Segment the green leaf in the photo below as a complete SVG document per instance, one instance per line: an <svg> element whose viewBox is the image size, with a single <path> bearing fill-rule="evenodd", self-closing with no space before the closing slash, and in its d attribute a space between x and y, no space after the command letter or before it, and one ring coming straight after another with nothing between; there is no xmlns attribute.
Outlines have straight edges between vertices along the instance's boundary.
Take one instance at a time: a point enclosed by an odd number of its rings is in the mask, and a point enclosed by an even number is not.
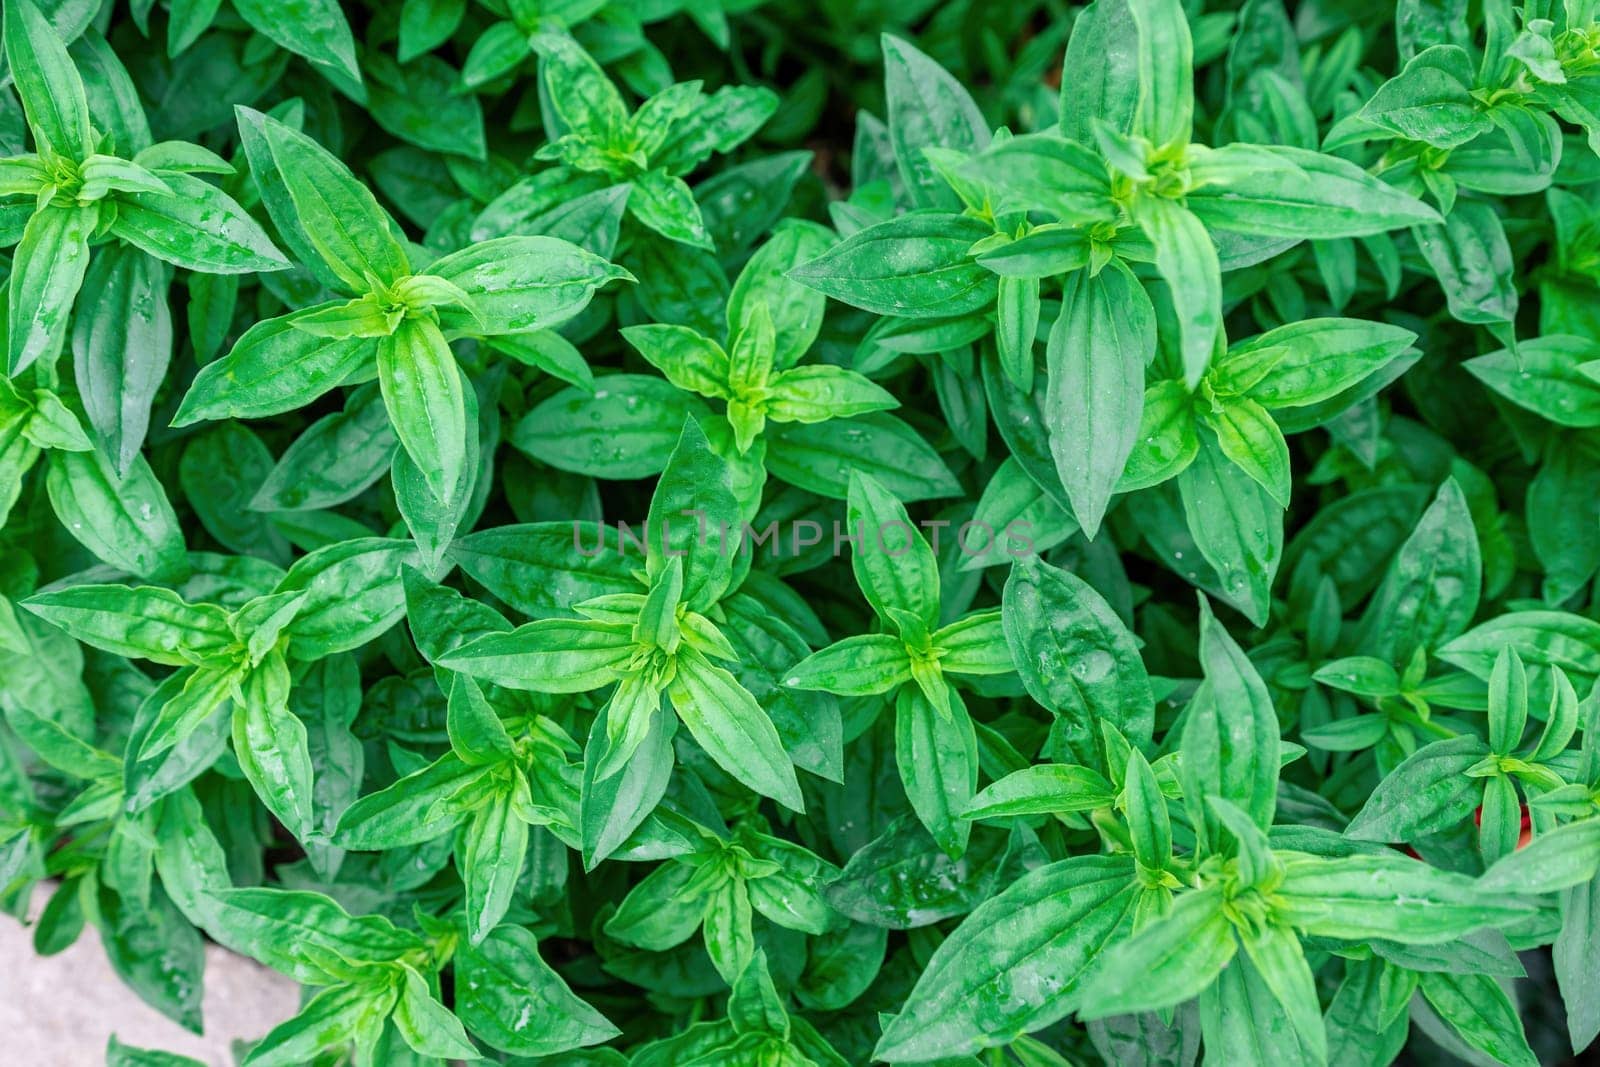
<svg viewBox="0 0 1600 1067"><path fill-rule="evenodd" d="M890 1062L916 1062L940 1056L967 1054L1010 1041L1015 1034L1040 1029L1064 1016L1070 1008L1067 997L1107 942L1121 931L1133 901L1132 868L1124 858L1084 855L1043 867L1024 876L975 910L936 950L900 1012L887 1025L873 1055Z"/></svg>
<svg viewBox="0 0 1600 1067"><path fill-rule="evenodd" d="M250 26L281 47L302 56L326 74L340 87L360 94L361 77L351 31L336 0L235 0L234 5L239 14Z"/></svg>
<svg viewBox="0 0 1600 1067"><path fill-rule="evenodd" d="M1156 269L1166 283L1178 322L1178 350L1187 383L1192 389L1202 378L1211 358L1221 324L1222 312L1221 272L1214 243L1199 218L1175 202L1149 196L1139 202L1138 225L1153 246Z"/></svg>
<svg viewBox="0 0 1600 1067"><path fill-rule="evenodd" d="M1225 916L1220 889L1212 888L1190 892L1177 897L1169 911L1132 936L1109 947L1098 956L1094 967L1083 979L1072 1001L1080 1016L1087 1019L1174 1006L1199 994L1226 968L1239 947L1232 927Z"/></svg>
<svg viewBox="0 0 1600 1067"><path fill-rule="evenodd" d="M35 594L22 603L24 607L86 643L115 654L175 666L189 665L226 650L235 640L225 611L208 604L190 604L170 590L152 586L79 585Z"/></svg>
<svg viewBox="0 0 1600 1067"><path fill-rule="evenodd" d="M1585 617L1565 612L1531 610L1506 613L1482 623L1438 648L1438 657L1485 680L1489 677L1496 657L1503 648L1513 648L1527 666L1542 668L1558 667L1567 673L1576 687L1585 688L1600 671L1600 625Z"/></svg>
<svg viewBox="0 0 1600 1067"><path fill-rule="evenodd" d="M902 639L888 634L870 634L847 638L812 654L791 668L784 679L784 685L805 689L813 689L850 696L874 695L887 692L911 680L909 657Z"/></svg>
<svg viewBox="0 0 1600 1067"><path fill-rule="evenodd" d="M846 418L897 407L900 403L891 393L859 374L845 369L825 366L807 366L781 371L771 379L768 386L773 395L766 405L766 414L774 421L812 423L837 418Z"/></svg>
<svg viewBox="0 0 1600 1067"><path fill-rule="evenodd" d="M1283 1007L1276 992L1249 957L1241 957L1224 969L1215 982L1201 993L1199 1005L1201 1028L1206 1048L1232 1062L1263 1064L1281 1063L1314 1064L1322 1062Z"/></svg>
<svg viewBox="0 0 1600 1067"><path fill-rule="evenodd" d="M1518 296L1513 278L1514 268L1511 250L1500 218L1489 204L1476 200L1463 200L1457 204L1441 225L1420 226L1413 229L1419 247L1443 289L1451 315L1463 322L1486 325L1512 322L1518 307Z"/></svg>
<svg viewBox="0 0 1600 1067"><path fill-rule="evenodd" d="M753 916L744 879L730 878L710 893L706 907L703 931L706 951L718 973L730 986L750 967L756 951L752 926Z"/></svg>
<svg viewBox="0 0 1600 1067"><path fill-rule="evenodd" d="M531 236L502 238L481 242L435 261L428 269L428 274L454 284L471 298L471 311L443 308L440 318L444 328L489 335L527 332L557 326L583 311L598 288L613 280L634 280L629 272L563 239Z"/></svg>
<svg viewBox="0 0 1600 1067"><path fill-rule="evenodd" d="M884 59L888 130L900 175L916 206L953 209L959 204L923 153L924 148L939 147L970 153L983 149L989 143L989 127L967 90L935 61L904 40L886 33L880 39Z"/></svg>
<svg viewBox="0 0 1600 1067"><path fill-rule="evenodd" d="M173 345L173 322L167 298L167 271L153 259L130 249L106 248L95 256L84 279L87 289L100 295L93 305L80 311L74 322L72 349L77 384L89 423L118 474L125 477L144 442L151 418L151 408L170 362Z"/></svg>
<svg viewBox="0 0 1600 1067"><path fill-rule="evenodd" d="M484 768L467 765L450 753L437 761L350 805L340 818L335 839L341 847L357 850L377 850L424 843L439 837L461 822L470 806L483 796Z"/></svg>
<svg viewBox="0 0 1600 1067"><path fill-rule="evenodd" d="M1474 735L1466 735L1434 742L1415 751L1381 781L1345 832L1357 840L1386 842L1407 841L1449 829L1471 814L1481 801L1480 781L1466 776L1465 772L1489 753L1486 745Z"/></svg>
<svg viewBox="0 0 1600 1067"><path fill-rule="evenodd" d="M1327 1041L1315 979L1296 933L1286 926L1270 925L1240 940L1258 978L1269 990L1289 1022L1298 1041L1315 1062L1325 1060L1327 1053Z"/></svg>
<svg viewBox="0 0 1600 1067"><path fill-rule="evenodd" d="M399 998L395 1006L392 1019L403 1040L420 1055L443 1058L471 1060L481 1058L467 1036L460 1021L434 996L425 980L413 969L406 967Z"/></svg>
<svg viewBox="0 0 1600 1067"><path fill-rule="evenodd" d="M750 963L734 983L729 1002L729 1017L736 1030L742 1033L769 1033L781 1038L787 1038L789 1031L789 1019L770 977L765 953L758 949Z"/></svg>
<svg viewBox="0 0 1600 1067"><path fill-rule="evenodd" d="M508 633L483 635L440 657L441 665L509 687L544 692L585 692L614 681L632 657L636 646L630 625L603 624L584 620L546 619L525 625Z"/></svg>
<svg viewBox="0 0 1600 1067"><path fill-rule="evenodd" d="M858 585L885 625L906 637L893 613L903 611L930 629L937 619L940 587L939 575L933 552L900 503L889 490L870 475L853 470L850 479L847 519L852 542L851 565Z"/></svg>
<svg viewBox="0 0 1600 1067"><path fill-rule="evenodd" d="M878 412L839 422L769 425L765 435L768 442L767 467L773 475L799 488L835 499L847 499L852 472L869 475L904 503L958 494L960 485L937 452L907 423L887 413Z"/></svg>
<svg viewBox="0 0 1600 1067"><path fill-rule="evenodd" d="M1439 223L1439 214L1421 201L1339 157L1284 145L1252 146L1253 152L1265 148L1285 165L1252 167L1242 173L1189 191L1185 205L1211 230L1273 238L1312 240L1370 236L1406 226Z"/></svg>
<svg viewBox="0 0 1600 1067"><path fill-rule="evenodd" d="M159 259L190 270L209 273L232 274L282 270L290 265L261 227L228 195L196 177L169 171L162 176L172 193L137 192L118 195L116 216L110 230L115 236Z"/></svg>
<svg viewBox="0 0 1600 1067"><path fill-rule="evenodd" d="M378 391L369 387L352 392L342 411L327 415L313 423L289 445L248 503L252 510L267 512L314 510L333 507L353 499L375 482L389 467L398 440Z"/></svg>
<svg viewBox="0 0 1600 1067"><path fill-rule="evenodd" d="M271 455L263 441L242 424L231 421L204 428L189 440L178 463L178 481L207 534L234 551L274 559L287 558L287 543L265 516L251 511L247 506L250 497L271 469Z"/></svg>
<svg viewBox="0 0 1600 1067"><path fill-rule="evenodd" d="M978 793L964 813L967 819L1003 818L1024 815L1088 811L1109 806L1114 798L1113 787L1103 776L1088 768L1072 765L1047 764L1028 767L999 779Z"/></svg>
<svg viewBox="0 0 1600 1067"><path fill-rule="evenodd" d="M835 235L821 226L789 218L779 224L771 237L751 256L734 282L728 299L727 319L730 335L738 332L758 304L764 305L772 318L775 342L774 365L779 370L795 365L812 346L822 328L826 297L788 278L791 268L819 257L835 243Z"/></svg>
<svg viewBox="0 0 1600 1067"><path fill-rule="evenodd" d="M1333 858L1284 854L1284 876L1278 891L1286 919L1309 934L1351 940L1382 938L1407 944L1442 944L1478 929L1509 923L1528 912L1529 904L1460 875L1434 868L1394 852L1387 851Z"/></svg>
<svg viewBox="0 0 1600 1067"><path fill-rule="evenodd" d="M401 443L422 474L435 497L449 506L467 478L467 439L477 428L468 425L463 378L444 336L432 322L421 318L405 320L392 334L377 341L378 378L384 402Z"/></svg>
<svg viewBox="0 0 1600 1067"><path fill-rule="evenodd" d="M1185 803L1196 826L1204 828L1203 837L1214 850L1217 846L1217 824L1202 799L1214 795L1237 805L1263 832L1272 825L1275 808L1280 760L1280 727L1270 694L1253 664L1214 616L1202 598L1199 653L1205 679L1187 709L1180 750L1180 778L1183 783Z"/></svg>
<svg viewBox="0 0 1600 1067"><path fill-rule="evenodd" d="M948 690L951 707L947 711L935 705L918 686L904 686L899 690L895 704L895 753L903 784L914 811L942 849L953 858L960 857L966 848L971 826L964 816L972 807L978 772L977 745L971 718L954 690Z"/></svg>
<svg viewBox="0 0 1600 1067"><path fill-rule="evenodd" d="M290 680L288 668L280 654L273 654L246 677L241 687L244 698L233 718L233 750L243 773L265 805L299 841L309 838L313 831L313 773L305 726L288 706Z"/></svg>
<svg viewBox="0 0 1600 1067"><path fill-rule="evenodd" d="M1106 163L1080 142L1042 134L1031 134L1000 141L962 167L960 173L999 198L997 209L1047 211L1064 223L1083 225L1111 220L1115 215ZM1046 258L1052 253L1073 256L1074 236L1081 243L1082 236L1066 230L1041 228L993 251L987 251L978 258L991 269L999 269L1001 255L1019 268L1037 254ZM1037 259L1033 260L1036 269L1044 264ZM1035 270L1026 274L1056 272Z"/></svg>
<svg viewBox="0 0 1600 1067"><path fill-rule="evenodd" d="M1171 822L1166 799L1148 761L1137 748L1130 748L1126 769L1121 804L1126 814L1135 857L1140 865L1151 870L1164 870L1172 858Z"/></svg>
<svg viewBox="0 0 1600 1067"><path fill-rule="evenodd" d="M1396 557L1363 622L1367 633L1365 650L1396 665L1405 665L1418 650L1432 652L1465 629L1476 612L1482 585L1480 545L1473 520L1460 487L1453 478L1445 482Z"/></svg>
<svg viewBox="0 0 1600 1067"><path fill-rule="evenodd" d="M513 427L508 439L516 449L555 468L599 478L627 479L659 474L680 435L686 418L706 411L701 403L655 375L612 374L598 379L592 388L565 388L541 402Z"/></svg>
<svg viewBox="0 0 1600 1067"><path fill-rule="evenodd" d="M85 89L67 53L62 36L33 0L12 0L6 6L4 49L9 69L40 152L80 160L94 151L94 139Z"/></svg>
<svg viewBox="0 0 1600 1067"><path fill-rule="evenodd" d="M1138 32L1137 66L1139 86L1139 104L1133 130L1157 146L1186 143L1191 135L1194 105L1193 46L1187 17L1177 0L1130 0L1128 5Z"/></svg>
<svg viewBox="0 0 1600 1067"><path fill-rule="evenodd" d="M565 981L541 959L534 935L524 927L502 924L476 945L464 945L457 950L456 965L462 983L456 999L456 1012L472 1033L496 1049L518 1056L550 1056L610 1040L619 1031L597 1011L573 993Z"/></svg>
<svg viewBox="0 0 1600 1067"><path fill-rule="evenodd" d="M1211 431L1222 454L1260 486L1281 507L1288 507L1291 488L1290 458L1287 444L1277 425L1264 408L1247 397L1235 397L1214 406L1197 405L1201 420Z"/></svg>
<svg viewBox="0 0 1600 1067"><path fill-rule="evenodd" d="M1066 571L1042 563L1030 556L1017 561L1005 586L1002 613L1006 640L1024 685L1035 700L1061 717L1062 738L1080 761L1097 766L1100 723L1112 724L1138 743L1150 738L1154 723L1151 685L1134 636L1103 597L1085 582Z"/></svg>
<svg viewBox="0 0 1600 1067"><path fill-rule="evenodd" d="M1073 24L1063 67L1078 75L1071 80L1063 79L1059 98L1062 135L1081 144L1094 144L1095 123L1100 122L1119 133L1131 133L1141 117L1141 98L1145 91L1144 81L1153 75L1150 52L1141 53L1139 30L1128 0L1113 0L1107 4L1091 4Z"/></svg>
<svg viewBox="0 0 1600 1067"><path fill-rule="evenodd" d="M968 248L991 232L982 222L965 216L937 213L911 213L852 234L820 256L788 272L790 277L837 300L879 314L920 318L956 316L987 308L995 300L997 277L968 256Z"/></svg>
<svg viewBox="0 0 1600 1067"><path fill-rule="evenodd" d="M1221 584L1220 593L1257 625L1265 624L1270 606L1270 589L1283 549L1282 510L1260 485L1226 457L1210 432L1201 434L1200 446L1193 462L1177 478L1188 529L1202 557L1215 569Z"/></svg>
<svg viewBox="0 0 1600 1067"><path fill-rule="evenodd" d="M1249 397L1269 409L1314 405L1336 396L1399 357L1417 337L1411 331L1384 323L1342 318L1317 318L1286 324L1232 346L1216 371L1225 380L1252 364L1251 356L1273 359L1270 369L1251 384L1239 379L1238 387Z"/></svg>
<svg viewBox="0 0 1600 1067"><path fill-rule="evenodd" d="M308 891L257 888L222 890L213 894L219 908L208 931L221 943L265 963L303 983L314 984L352 980L362 966L391 962L422 946L418 935L399 929L380 915L352 915L329 897Z"/></svg>
<svg viewBox="0 0 1600 1067"><path fill-rule="evenodd" d="M1532 1067L1539 1062L1529 1046L1514 1004L1495 978L1483 975L1457 975L1434 972L1421 975L1419 990L1436 1012L1469 1047L1487 1054L1497 1062L1517 1067Z"/></svg>
<svg viewBox="0 0 1600 1067"><path fill-rule="evenodd" d="M306 405L365 369L376 356L377 342L363 338L327 339L295 328L293 314L259 322L248 329L223 359L207 364L195 378L172 421L179 427L206 419L264 417Z"/></svg>
<svg viewBox="0 0 1600 1067"><path fill-rule="evenodd" d="M253 1067L285 1067L304 1062L326 1050L345 1046L374 1024L380 1025L396 999L395 991L352 985L340 985L327 988L315 995L298 1014L275 1027L253 1048L247 1061Z"/></svg>
<svg viewBox="0 0 1600 1067"><path fill-rule="evenodd" d="M767 714L724 668L716 666L692 648L685 646L678 656L678 670L667 691L676 712L700 746L724 770L760 794L774 798L795 812L805 808L792 765Z"/></svg>
<svg viewBox="0 0 1600 1067"><path fill-rule="evenodd" d="M996 343L1004 370L1015 385L1023 389L1031 389L1034 372L1034 349L1041 311L1039 279L1002 276L997 288Z"/></svg>
<svg viewBox="0 0 1600 1067"><path fill-rule="evenodd" d="M484 695L480 686L468 676L452 675L447 689L448 707L448 729L452 750L466 764L476 766L497 764L509 760L514 754L512 741L497 713Z"/></svg>
<svg viewBox="0 0 1600 1067"><path fill-rule="evenodd" d="M630 575L644 549L632 540L625 541L618 529L583 521L577 523L556 521L508 526L485 530L460 538L451 547L451 557L470 576L511 607L529 616L569 615L576 603L609 594L639 592L638 582ZM630 527L629 539L639 535Z"/></svg>
<svg viewBox="0 0 1600 1067"><path fill-rule="evenodd" d="M470 943L479 943L499 924L511 906L522 870L529 837L529 826L514 812L511 790L503 783L467 819L461 830L456 854L465 890L466 926Z"/></svg>
<svg viewBox="0 0 1600 1067"><path fill-rule="evenodd" d="M1561 928L1551 947L1555 973L1566 1009L1567 1025L1573 1049L1586 1048L1600 1030L1600 992L1596 988L1593 970L1586 965L1594 942L1596 926L1596 880L1567 889L1560 899Z"/></svg>
<svg viewBox="0 0 1600 1067"><path fill-rule="evenodd" d="M622 847L647 819L667 791L675 763L672 741L677 722L667 702L655 693L655 704L644 732L621 770L602 779L598 773L609 742L606 716L597 716L584 751L579 823L585 867L590 870Z"/></svg>
<svg viewBox="0 0 1600 1067"><path fill-rule="evenodd" d="M1193 463L1199 452L1200 444L1194 413L1195 399L1180 380L1170 379L1157 382L1145 390L1140 423L1135 438L1135 446L1126 463L1116 489L1126 492L1158 485L1183 473Z"/></svg>
<svg viewBox="0 0 1600 1067"><path fill-rule="evenodd" d="M290 653L298 658L310 660L357 648L386 631L403 615L405 606L400 570L407 565L416 566L416 549L410 542L381 538L358 538L321 548L298 559L278 585L276 592L304 591L305 597L288 631L291 638Z"/></svg>
<svg viewBox="0 0 1600 1067"><path fill-rule="evenodd" d="M98 452L57 452L52 455L46 483L53 509L73 536L100 559L118 569L150 580L179 579L189 570L183 535L171 503L151 467L142 457L136 459L125 479L119 480Z"/></svg>
<svg viewBox="0 0 1600 1067"><path fill-rule="evenodd" d="M365 73L370 80L369 110L374 122L398 138L429 150L481 161L487 156L481 104L474 95L459 93L459 75L455 68L437 56L423 56L399 66L380 54L369 52L364 60Z"/></svg>
<svg viewBox="0 0 1600 1067"><path fill-rule="evenodd" d="M366 292L369 277L389 284L410 273L405 253L391 232L392 221L369 192L342 163L310 137L269 116L240 109L240 128L249 149L251 136L259 136L284 196L263 195L263 199L280 231L292 228L300 234L323 266L350 292ZM251 160L258 183L262 181L262 166Z"/></svg>
<svg viewBox="0 0 1600 1067"><path fill-rule="evenodd" d="M1600 351L1586 338L1559 335L1534 338L1518 345L1516 353L1503 349L1470 359L1464 366L1478 379L1501 396L1560 425L1581 428L1600 426L1600 379L1590 371L1600 370Z"/></svg>
<svg viewBox="0 0 1600 1067"><path fill-rule="evenodd" d="M1435 45L1412 57L1400 74L1382 85L1358 114L1363 121L1398 136L1420 141L1444 150L1462 145L1490 129L1492 124L1469 94L1475 82L1471 60L1466 50L1455 45Z"/></svg>
<svg viewBox="0 0 1600 1067"><path fill-rule="evenodd" d="M528 33L511 20L492 23L476 40L462 65L461 83L468 88L476 89L509 73L533 55ZM424 38L449 6L420 0L409 0L402 10L399 57L403 63L410 58L409 51L414 48L418 52L427 51L432 45L424 46L418 38ZM457 0L455 18L458 22L465 6L464 0ZM408 26L414 26L412 38L407 39ZM408 21L414 9L417 13Z"/></svg>
<svg viewBox="0 0 1600 1067"><path fill-rule="evenodd" d="M113 1035L109 1040L106 1052L106 1067L200 1067L200 1061L173 1053L150 1049L138 1048L123 1044Z"/></svg>
<svg viewBox="0 0 1600 1067"><path fill-rule="evenodd" d="M53 361L66 339L69 316L85 276L89 260L89 239L99 214L94 207L58 206L51 202L30 216L15 253L8 291L9 374L14 377L38 360Z"/></svg>
<svg viewBox="0 0 1600 1067"><path fill-rule="evenodd" d="M531 38L531 44L540 56L540 75L552 100L551 108L560 123L556 130L577 132L598 144L609 146L618 142L627 116L627 109L618 91L598 64L569 36L563 33L540 33Z"/></svg>
<svg viewBox="0 0 1600 1067"><path fill-rule="evenodd" d="M614 914L606 921L605 933L625 943L654 951L664 951L684 942L699 928L708 904L703 895L690 895L686 890L696 870L687 864L667 862L658 867L633 887L624 898Z"/></svg>
<svg viewBox="0 0 1600 1067"><path fill-rule="evenodd" d="M687 183L663 169L655 168L638 175L631 184L628 206L631 214L646 226L669 240L708 250L714 248L698 205Z"/></svg>
<svg viewBox="0 0 1600 1067"><path fill-rule="evenodd" d="M812 942L805 971L795 990L796 1000L811 1010L836 1010L856 1001L874 981L881 969L887 942L887 931L861 923L847 922Z"/></svg>
<svg viewBox="0 0 1600 1067"><path fill-rule="evenodd" d="M1600 870L1600 820L1584 819L1542 833L1526 846L1500 859L1485 874L1480 884L1486 891L1533 895L1557 892L1589 883Z"/></svg>
<svg viewBox="0 0 1600 1067"><path fill-rule="evenodd" d="M659 370L677 387L711 397L728 397L729 358L719 344L689 328L680 326L652 324L628 327L623 330L623 336L645 359Z"/></svg>
<svg viewBox="0 0 1600 1067"><path fill-rule="evenodd" d="M146 1003L186 1029L198 1034L201 1028L202 969L204 961L202 941L198 932L187 924L164 893L155 889L147 905L103 885L98 897L98 927L108 960L119 977Z"/></svg>
<svg viewBox="0 0 1600 1067"><path fill-rule="evenodd" d="M1048 376L1043 411L1056 470L1087 537L1094 537L1137 439L1144 398L1144 370L1156 354L1156 317L1148 296L1129 270L1118 263L1092 277L1087 271L1075 271L1065 283L1061 313L1052 327L1047 345Z"/></svg>
<svg viewBox="0 0 1600 1067"><path fill-rule="evenodd" d="M732 486L733 472L727 462L712 448L700 424L691 418L684 421L681 435L666 464L652 496L644 530L647 547L646 569L649 582L657 582L673 558L681 559L685 574L681 601L692 611L705 611L721 599L732 581L733 561L740 544L739 522L742 515Z"/></svg>
<svg viewBox="0 0 1600 1067"><path fill-rule="evenodd" d="M401 7L399 27L398 58L402 63L442 45L451 37L459 26L466 10L466 0L406 0ZM525 39L522 45L524 57L528 54Z"/></svg>

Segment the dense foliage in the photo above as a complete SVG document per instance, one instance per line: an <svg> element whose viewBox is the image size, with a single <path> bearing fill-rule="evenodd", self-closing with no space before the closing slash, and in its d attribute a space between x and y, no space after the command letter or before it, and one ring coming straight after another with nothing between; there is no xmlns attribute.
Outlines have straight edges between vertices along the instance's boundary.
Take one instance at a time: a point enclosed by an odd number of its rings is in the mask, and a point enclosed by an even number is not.
<svg viewBox="0 0 1600 1067"><path fill-rule="evenodd" d="M18 918L47 884L34 944L50 954L94 925L117 972L152 1006L199 1031L204 938L251 956L307 987L302 1011L241 1053L249 1066L495 1061L587 1065L1085 1064L1553 1063L1600 1035L1600 733L1592 725L1600 639L1600 7L1592 0L1278 1L834 0L4 0L0 228L8 254L0 409L0 888ZM180 1058L111 1043L113 1064L176 1064Z"/></svg>

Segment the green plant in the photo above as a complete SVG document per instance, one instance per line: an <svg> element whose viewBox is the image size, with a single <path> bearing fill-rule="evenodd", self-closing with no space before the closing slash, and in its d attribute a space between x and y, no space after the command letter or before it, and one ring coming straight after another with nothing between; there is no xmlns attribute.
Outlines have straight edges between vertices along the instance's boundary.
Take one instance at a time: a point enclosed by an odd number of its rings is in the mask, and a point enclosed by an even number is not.
<svg viewBox="0 0 1600 1067"><path fill-rule="evenodd" d="M248 1066L357 1063L1174 1065L1554 1062L1600 1036L1600 749L1594 724L1600 637L1600 10L1588 0L1357 4L1153 0L864 2L559 0L4 1L0 247L7 248L0 457L0 903L19 918L47 884L33 944L56 953L93 925L118 973L152 1006L198 1031L206 938L251 956L308 988L302 1009L240 1053ZM185 1062L111 1040L111 1065Z"/></svg>

